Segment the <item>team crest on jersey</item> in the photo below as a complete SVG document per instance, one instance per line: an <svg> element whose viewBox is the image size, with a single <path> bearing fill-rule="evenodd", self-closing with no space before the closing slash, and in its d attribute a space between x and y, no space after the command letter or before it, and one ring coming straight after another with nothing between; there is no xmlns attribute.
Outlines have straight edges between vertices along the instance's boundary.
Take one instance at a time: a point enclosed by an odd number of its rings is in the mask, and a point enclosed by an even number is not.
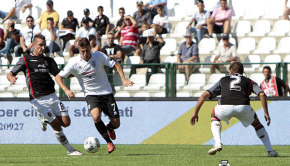
<svg viewBox="0 0 290 166"><path fill-rule="evenodd" d="M45 60L44 62L45 66L48 66L48 62Z"/></svg>
<svg viewBox="0 0 290 166"><path fill-rule="evenodd" d="M92 67L96 67L96 65L95 61L92 61Z"/></svg>

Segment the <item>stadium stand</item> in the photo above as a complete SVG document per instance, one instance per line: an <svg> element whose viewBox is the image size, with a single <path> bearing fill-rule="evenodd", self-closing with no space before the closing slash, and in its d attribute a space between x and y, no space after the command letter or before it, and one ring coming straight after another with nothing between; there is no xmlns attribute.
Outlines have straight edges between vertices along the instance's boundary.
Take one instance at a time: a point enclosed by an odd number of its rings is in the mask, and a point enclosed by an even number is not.
<svg viewBox="0 0 290 166"><path fill-rule="evenodd" d="M230 42L237 46L237 52L242 62L249 63L273 63L290 62L290 47L288 46L290 41L290 22L282 19L284 0L278 0L274 3L270 0L258 0L252 1L248 0L240 1L236 0L231 2L230 6L233 10L234 14L231 25L231 34ZM193 14L197 9L192 0L177 1L171 0L167 4L169 20L172 26L171 33L162 36L166 44L161 50L161 63L171 63L170 66L177 62L176 56L180 43L184 40L185 28L188 24ZM149 97L165 97L165 68L162 68L160 74L153 74L150 78L147 86L145 74L133 74L130 79L136 84L131 87L123 87L119 75L113 74L113 82L116 92L115 96L123 97L138 96L140 91L148 93ZM225 75L225 73L209 75L209 65L202 65L199 69L199 73L193 73L187 83L183 73L176 72L176 83L177 96L183 97L188 96L200 97L201 91L207 89L221 77ZM60 16L60 20L66 17L67 11L73 9L74 15L79 21L83 18L83 8L89 8L91 12L90 17L94 19L98 14L96 5L90 0L83 0L81 4L75 4L67 0L55 1L54 7ZM26 83L21 81L24 76L20 74L19 82L12 87L6 78L6 74L12 69L5 66L0 66L0 88L1 96L8 97L25 97L27 93ZM126 15L132 15L136 10L136 0L128 0L125 4L120 1L113 0L111 1L101 1L105 9L104 14L108 16L112 24L115 24L119 18L118 7L125 7L126 11ZM201 63L211 63L214 56L212 56L220 43L218 39L217 34L213 34L214 38L203 38L199 44L199 55ZM15 25L16 29L22 29L25 25L25 17L32 14L37 24L41 13L47 9L44 1L32 0L33 7L22 14ZM245 66L245 72L259 83L262 79L261 70L264 64L249 64ZM70 40L63 51L63 57L56 55L54 58L58 65L66 64L68 60L68 46L74 43L74 40ZM75 78L71 78L70 87L75 91L77 97L83 97L80 86ZM137 56L130 56L125 60L125 64L139 64L141 58ZM123 68L127 78L129 77L130 69L130 65L125 65ZM5 56L1 56L0 65L8 65L9 63ZM15 65L19 58L13 55L12 65ZM102 45L105 44L106 35L102 35ZM9 5L10 1L5 1L1 6ZM273 71L275 70L276 64L270 64ZM7 23L0 27L5 28ZM72 5L62 5L68 3ZM148 97L148 95L143 95L144 97ZM58 92L58 85L56 87Z"/></svg>

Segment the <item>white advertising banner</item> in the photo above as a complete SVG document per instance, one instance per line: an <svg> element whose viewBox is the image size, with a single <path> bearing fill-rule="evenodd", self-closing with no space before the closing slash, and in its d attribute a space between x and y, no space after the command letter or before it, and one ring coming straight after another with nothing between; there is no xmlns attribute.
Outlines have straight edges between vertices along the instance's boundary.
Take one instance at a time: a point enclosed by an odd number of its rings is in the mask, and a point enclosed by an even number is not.
<svg viewBox="0 0 290 166"><path fill-rule="evenodd" d="M116 130L117 138L114 142L118 144L138 144L151 136L191 109L196 103L196 101L119 101L117 102L120 114L121 122L121 126ZM47 131L43 132L40 127L41 124L36 113L31 106L29 101L0 101L0 144L59 144L55 137L50 126ZM99 139L103 145L105 142L96 129L92 118L91 118L85 101L63 101L64 105L68 109L71 120L71 125L63 130L71 144L82 144L87 137L92 136L99 138ZM109 122L108 117L102 114L102 118L105 123Z"/></svg>

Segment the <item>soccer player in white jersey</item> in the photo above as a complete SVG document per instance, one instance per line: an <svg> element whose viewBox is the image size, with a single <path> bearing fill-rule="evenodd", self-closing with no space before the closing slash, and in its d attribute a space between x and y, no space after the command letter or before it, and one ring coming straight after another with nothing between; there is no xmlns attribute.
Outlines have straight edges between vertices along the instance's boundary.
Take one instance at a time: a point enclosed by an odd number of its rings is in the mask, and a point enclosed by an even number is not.
<svg viewBox="0 0 290 166"><path fill-rule="evenodd" d="M222 150L221 135L221 125L220 120L228 122L233 116L240 120L244 127L253 126L255 130L257 135L261 140L266 148L268 152L268 157L279 157L278 153L272 149L269 137L267 132L264 127L260 122L256 114L253 110L250 105L250 100L249 96L252 92L259 96L264 110L266 120L269 127L270 123L270 115L269 117L267 102L265 93L261 90L257 83L246 77L242 76L244 70L243 65L239 62L234 62L230 67L230 75L222 78L212 87L201 95L195 108L195 111L190 120L191 125L194 125L198 120L198 114L202 105L207 98L211 99L217 97L215 96L221 95L221 99L219 100L218 104L214 109L212 113L211 120L211 128L213 136L215 141L215 145L207 152L211 155L214 155L218 151Z"/></svg>
<svg viewBox="0 0 290 166"><path fill-rule="evenodd" d="M120 126L120 121L118 108L116 102L112 93L112 90L105 71L103 66L107 66L111 68L115 68L119 74L121 78L122 82L124 86L132 86L133 82L125 79L124 73L119 63L116 62L111 58L100 52L91 52L90 44L88 38L81 38L78 42L79 50L80 54L78 56L71 58L65 67L56 77L56 81L63 90L69 99L74 97L74 93L67 88L63 82L63 78L66 78L72 75L77 78L83 91L84 92L89 111L94 121L96 128L105 140L106 140L108 149L108 153L112 153L115 149L115 145L111 141L117 139L114 130ZM101 119L101 112L107 115L110 119L110 123L106 126Z"/></svg>

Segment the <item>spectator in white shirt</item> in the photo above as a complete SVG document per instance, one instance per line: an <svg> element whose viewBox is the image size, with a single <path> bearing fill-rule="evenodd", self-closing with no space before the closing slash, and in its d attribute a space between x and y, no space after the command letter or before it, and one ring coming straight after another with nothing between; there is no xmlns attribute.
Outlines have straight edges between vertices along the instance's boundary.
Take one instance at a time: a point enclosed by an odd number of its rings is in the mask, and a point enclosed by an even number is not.
<svg viewBox="0 0 290 166"><path fill-rule="evenodd" d="M20 9L21 10L23 14L27 8L31 8L33 6L31 2L31 0L15 0L15 1L13 0L13 6L10 10L9 12L5 12L1 10L0 11L0 18L2 18L2 20L1 24L3 24L7 19L12 18L10 19L15 19L19 18L20 13Z"/></svg>
<svg viewBox="0 0 290 166"><path fill-rule="evenodd" d="M82 38L86 38L89 39L89 35L93 35L97 37L96 30L94 27L90 26L89 25L89 20L87 19L83 19L82 22L82 27L78 29L75 36L75 41L73 46L72 44L69 48L69 57L73 57L75 55L73 54L79 53L78 44L78 40Z"/></svg>
<svg viewBox="0 0 290 166"><path fill-rule="evenodd" d="M203 9L205 8L204 4L202 0L199 0L197 4L197 6L199 10L194 14L192 19L186 28L187 29L188 29L197 36L198 43L199 42L200 42L204 34L208 32L207 28L206 19L210 17L210 13ZM191 26L193 22L195 22L195 26L193 27L191 27Z"/></svg>
<svg viewBox="0 0 290 166"><path fill-rule="evenodd" d="M149 26L152 28L154 28L155 34L164 34L169 33L171 29L170 30L170 25L168 21L168 17L165 13L164 15L164 6L160 5L159 4L157 10L158 14L154 17L153 22L154 23Z"/></svg>
<svg viewBox="0 0 290 166"><path fill-rule="evenodd" d="M48 17L50 18L47 18L47 28L45 28L42 32L42 34L45 38L46 42L46 46L48 49L47 51L47 48L45 53L49 55L53 54L55 52L59 52L61 51L59 39L59 31L58 29L54 27L54 21L52 17Z"/></svg>
<svg viewBox="0 0 290 166"><path fill-rule="evenodd" d="M238 60L237 55L236 46L229 42L229 34L221 34L221 39L222 37L223 44L220 44L219 46L213 63L227 63L234 62ZM210 67L210 71L211 73L215 73L215 69L220 67L222 65L211 65Z"/></svg>
<svg viewBox="0 0 290 166"><path fill-rule="evenodd" d="M39 26L34 24L34 18L32 16L28 16L26 19L26 22L27 26L21 29L20 34L20 46L16 48L15 49L15 56L21 56L22 53L26 54L30 54L32 47L32 42L35 35L41 34L41 30Z"/></svg>

